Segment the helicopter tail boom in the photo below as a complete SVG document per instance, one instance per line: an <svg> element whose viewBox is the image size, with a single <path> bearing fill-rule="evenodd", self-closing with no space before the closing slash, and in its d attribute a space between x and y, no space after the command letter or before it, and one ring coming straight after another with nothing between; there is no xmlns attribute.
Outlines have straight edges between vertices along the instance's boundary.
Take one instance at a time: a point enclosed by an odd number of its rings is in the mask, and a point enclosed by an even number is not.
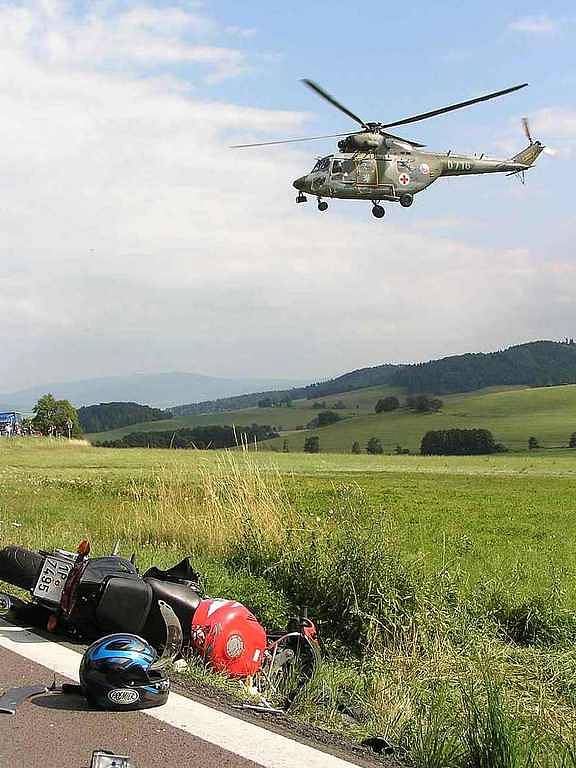
<svg viewBox="0 0 576 768"><path fill-rule="evenodd" d="M531 142L527 147L517 154L512 157L510 161L530 167L534 165L540 154L544 151L545 147L541 142L537 141L535 142Z"/></svg>

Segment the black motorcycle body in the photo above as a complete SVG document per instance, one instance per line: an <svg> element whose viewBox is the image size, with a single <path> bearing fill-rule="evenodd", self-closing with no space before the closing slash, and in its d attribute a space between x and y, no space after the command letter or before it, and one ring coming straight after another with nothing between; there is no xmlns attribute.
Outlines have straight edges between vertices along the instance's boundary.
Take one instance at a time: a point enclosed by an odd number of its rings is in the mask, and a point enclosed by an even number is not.
<svg viewBox="0 0 576 768"><path fill-rule="evenodd" d="M192 618L201 598L199 576L191 567L187 558L166 572L154 567L142 575L132 562L116 555L96 558L90 558L59 550L53 553L36 552L13 546L0 550L0 580L29 591L30 601L16 604L29 615L33 613L54 631L58 630L87 641L116 632L128 632L140 635L159 648L165 642L166 626L159 607L159 601L164 601L175 613L181 625L185 646L188 642ZM52 593L41 594L39 585L47 560L64 566L65 581L58 602L54 602Z"/></svg>

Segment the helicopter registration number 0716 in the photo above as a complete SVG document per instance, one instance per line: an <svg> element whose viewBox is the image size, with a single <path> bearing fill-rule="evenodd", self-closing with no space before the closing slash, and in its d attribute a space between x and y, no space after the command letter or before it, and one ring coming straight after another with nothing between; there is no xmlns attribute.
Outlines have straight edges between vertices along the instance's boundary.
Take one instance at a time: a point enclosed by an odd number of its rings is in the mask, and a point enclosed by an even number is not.
<svg viewBox="0 0 576 768"><path fill-rule="evenodd" d="M464 171L471 170L472 166L471 162L460 160L448 160L447 165L447 170Z"/></svg>

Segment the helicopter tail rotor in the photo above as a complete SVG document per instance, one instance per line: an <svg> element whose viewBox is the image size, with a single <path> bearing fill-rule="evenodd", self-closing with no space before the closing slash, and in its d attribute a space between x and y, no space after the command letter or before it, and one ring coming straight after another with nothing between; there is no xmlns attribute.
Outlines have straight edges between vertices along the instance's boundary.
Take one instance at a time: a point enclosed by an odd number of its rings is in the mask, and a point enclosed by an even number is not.
<svg viewBox="0 0 576 768"><path fill-rule="evenodd" d="M524 132L530 142L530 146L537 144L543 147L542 152L547 155L553 157L557 155L558 151L555 149L547 146L543 146L541 142L534 142L531 133L528 118L524 117L522 120L522 124Z"/></svg>
<svg viewBox="0 0 576 768"><path fill-rule="evenodd" d="M528 118L523 116L522 121L522 126L525 134L531 146L534 142L531 135Z"/></svg>
<svg viewBox="0 0 576 768"><path fill-rule="evenodd" d="M531 133L528 119L525 117L521 120L523 130L529 143L525 148L511 158L511 161L521 166L507 175L512 176L517 176L524 184L524 175L525 171L533 167L540 154L544 152L551 153L543 143L538 140L534 140Z"/></svg>

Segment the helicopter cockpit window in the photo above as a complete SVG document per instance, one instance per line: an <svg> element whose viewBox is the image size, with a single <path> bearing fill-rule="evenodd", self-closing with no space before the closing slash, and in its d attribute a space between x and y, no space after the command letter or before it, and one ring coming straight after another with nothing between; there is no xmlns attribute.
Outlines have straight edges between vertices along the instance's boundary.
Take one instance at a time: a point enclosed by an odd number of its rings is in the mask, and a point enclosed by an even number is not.
<svg viewBox="0 0 576 768"><path fill-rule="evenodd" d="M342 165L342 161L338 160L334 160L332 164L332 166L331 173L332 177L339 176L341 176L343 171Z"/></svg>
<svg viewBox="0 0 576 768"><path fill-rule="evenodd" d="M318 160L311 172L313 173L315 172L328 171L330 164L331 157L328 157Z"/></svg>

